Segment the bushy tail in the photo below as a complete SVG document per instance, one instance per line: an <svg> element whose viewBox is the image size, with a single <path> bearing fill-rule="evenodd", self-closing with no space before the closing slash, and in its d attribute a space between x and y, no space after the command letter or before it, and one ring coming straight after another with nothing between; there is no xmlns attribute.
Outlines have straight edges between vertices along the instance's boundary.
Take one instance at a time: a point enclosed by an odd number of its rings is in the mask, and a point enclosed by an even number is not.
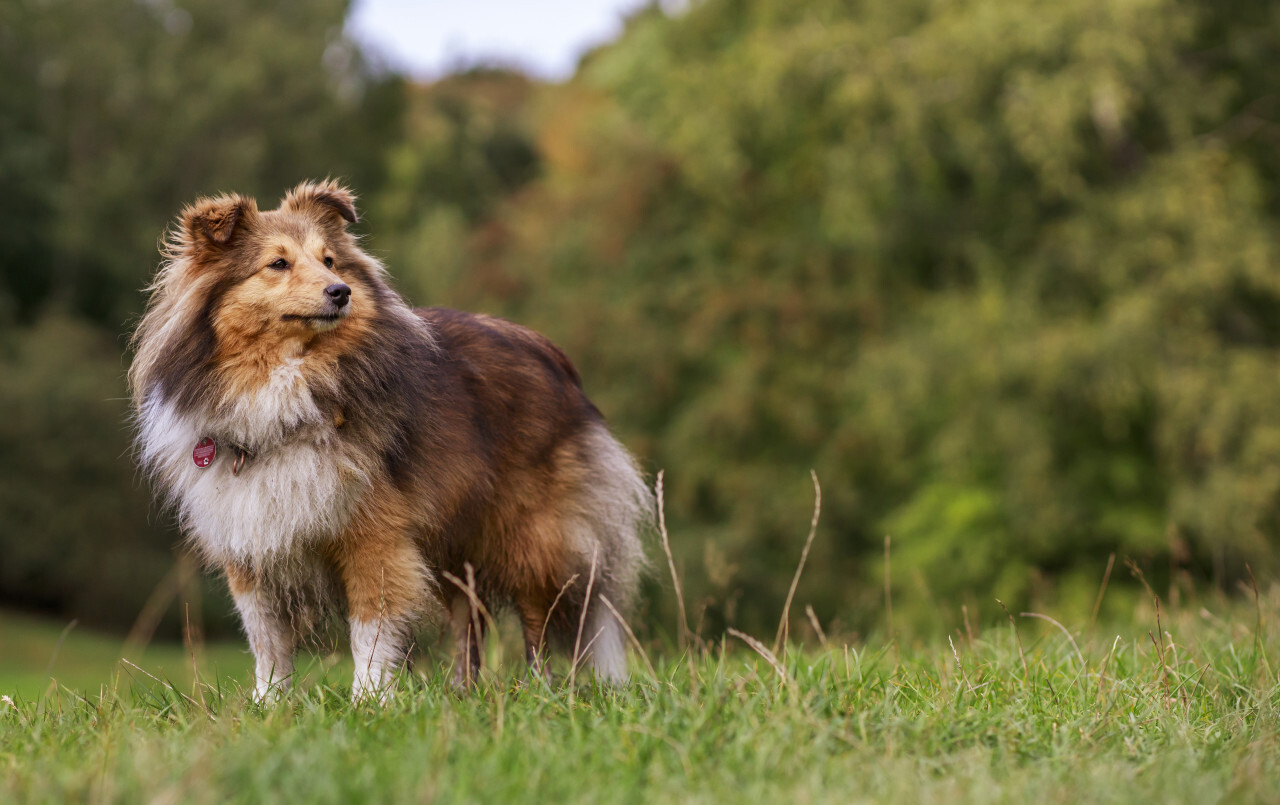
<svg viewBox="0 0 1280 805"><path fill-rule="evenodd" d="M592 591L581 649L590 658L591 666L599 678L620 682L626 675L624 631L612 611L598 599L605 596L621 616L628 614L634 604L639 581L648 564L644 549L645 536L655 530L656 506L654 498L633 456L601 425L587 435L590 466L587 485L581 490L578 505L583 538L579 544L591 554L583 558L595 568L585 568L591 575Z"/></svg>

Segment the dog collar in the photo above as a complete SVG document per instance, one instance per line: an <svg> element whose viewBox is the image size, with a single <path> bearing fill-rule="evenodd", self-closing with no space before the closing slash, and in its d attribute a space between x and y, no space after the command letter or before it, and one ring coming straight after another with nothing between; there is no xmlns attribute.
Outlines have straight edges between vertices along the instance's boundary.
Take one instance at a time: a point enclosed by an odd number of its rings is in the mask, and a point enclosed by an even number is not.
<svg viewBox="0 0 1280 805"><path fill-rule="evenodd" d="M236 452L236 456L232 464L232 470L233 476L237 476L247 460L254 455L244 446L232 443L231 448Z"/></svg>
<svg viewBox="0 0 1280 805"><path fill-rule="evenodd" d="M204 437L199 440L192 453L193 461L198 468L205 469L212 465L217 453L217 445L214 439L210 437ZM233 442L229 444L230 449L236 454L232 464L232 474L238 476L248 459L253 457L253 453L244 446Z"/></svg>
<svg viewBox="0 0 1280 805"><path fill-rule="evenodd" d="M203 469L208 468L214 461L217 451L217 445L214 439L206 436L201 438L197 443L192 454L193 461L198 468ZM254 457L254 453L243 445L231 441L228 446L236 453L232 465L232 474L238 476L248 460ZM335 429L342 429L347 422L343 412L340 408L335 411L332 421Z"/></svg>

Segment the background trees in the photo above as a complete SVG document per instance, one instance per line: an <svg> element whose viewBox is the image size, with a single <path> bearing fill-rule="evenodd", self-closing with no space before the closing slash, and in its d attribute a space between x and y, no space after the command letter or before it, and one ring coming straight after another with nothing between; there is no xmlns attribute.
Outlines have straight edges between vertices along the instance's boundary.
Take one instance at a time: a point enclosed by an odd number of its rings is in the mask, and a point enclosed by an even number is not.
<svg viewBox="0 0 1280 805"><path fill-rule="evenodd" d="M667 469L668 518L707 625L775 617L808 520L810 466L824 482L823 528L804 587L821 616L861 627L881 585L883 536L893 536L895 583L911 593L920 620L937 621L939 608L1034 601L1087 606L1111 551L1139 558L1167 589L1231 585L1245 567L1274 571L1280 518L1280 281L1275 266L1278 173L1276 74L1280 18L1268 4L1163 1L709 0L673 17L651 9L633 18L621 40L590 55L569 84L545 87L513 74L481 70L420 88L375 70L341 32L342 7L110 3L114 36L95 35L70 1L4 10L0 56L20 79L0 88L0 162L6 366L14 416L0 433L5 513L43 505L83 512L53 525L30 511L0 538L37 554L56 544L144 551L161 573L173 534L142 522L127 463L123 425L118 359L90 356L90 342L116 356L122 320L138 308L159 232L180 204L200 193L232 188L270 199L303 176L343 175L362 193L371 247L419 304L450 304L509 315L548 332L579 364L592 395L650 469ZM115 451L98 452L73 475L63 462L87 438L57 424L57 395ZM0 573L8 599L28 601L68 564L51 548L43 570ZM110 534L90 533L105 488L123 512ZM84 385L43 380L55 366L84 379Z"/></svg>
<svg viewBox="0 0 1280 805"><path fill-rule="evenodd" d="M126 332L145 302L141 289L158 263L157 243L180 206L200 194L235 189L272 201L301 178L343 174L356 186L378 187L385 172L385 154L400 136L405 94L400 78L375 72L342 32L345 2L134 2L130 0L59 0L47 3L5 3L0 14L0 224L0 520L0 602L47 609L126 628L172 562L178 535L150 503L130 460L124 381Z"/></svg>

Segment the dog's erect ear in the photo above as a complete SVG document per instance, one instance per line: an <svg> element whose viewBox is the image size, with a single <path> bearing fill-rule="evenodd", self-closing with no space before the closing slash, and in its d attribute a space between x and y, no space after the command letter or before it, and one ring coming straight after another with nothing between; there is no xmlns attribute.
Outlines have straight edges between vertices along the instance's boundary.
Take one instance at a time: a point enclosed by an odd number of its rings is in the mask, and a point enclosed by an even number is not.
<svg viewBox="0 0 1280 805"><path fill-rule="evenodd" d="M256 200L238 195L224 195L216 197L200 199L183 211L182 221L189 242L193 244L208 244L220 247L229 245L238 234L250 227L257 214Z"/></svg>
<svg viewBox="0 0 1280 805"><path fill-rule="evenodd" d="M354 223L358 221L355 205L355 196L351 191L332 180L326 180L322 182L305 182L290 190L281 205L282 210L297 212L315 211L325 216L335 214L348 223Z"/></svg>

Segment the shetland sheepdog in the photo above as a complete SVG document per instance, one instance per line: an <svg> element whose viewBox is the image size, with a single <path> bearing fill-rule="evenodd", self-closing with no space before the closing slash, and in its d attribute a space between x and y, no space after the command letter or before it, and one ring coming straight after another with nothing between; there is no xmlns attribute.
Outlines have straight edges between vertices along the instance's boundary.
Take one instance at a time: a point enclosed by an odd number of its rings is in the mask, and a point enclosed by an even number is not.
<svg viewBox="0 0 1280 805"><path fill-rule="evenodd" d="M488 616L498 605L513 607L522 625L528 663L543 674L546 646L570 647L605 681L626 678L625 628L619 619L632 602L643 561L642 536L653 514L653 499L632 457L610 433L566 355L543 336L508 320L438 308L412 309L389 285L387 273L346 228L357 220L354 195L337 182L299 184L271 211L260 211L254 199L234 194L200 199L183 210L167 235L145 313L133 337L135 357L129 372L140 465L177 516L183 531L209 566L224 573L255 659L255 694L270 698L289 685L297 646L334 612L345 615L355 667L353 697L382 696L407 653L415 625L434 616L449 622L457 642L454 682L465 686L478 671Z"/></svg>

